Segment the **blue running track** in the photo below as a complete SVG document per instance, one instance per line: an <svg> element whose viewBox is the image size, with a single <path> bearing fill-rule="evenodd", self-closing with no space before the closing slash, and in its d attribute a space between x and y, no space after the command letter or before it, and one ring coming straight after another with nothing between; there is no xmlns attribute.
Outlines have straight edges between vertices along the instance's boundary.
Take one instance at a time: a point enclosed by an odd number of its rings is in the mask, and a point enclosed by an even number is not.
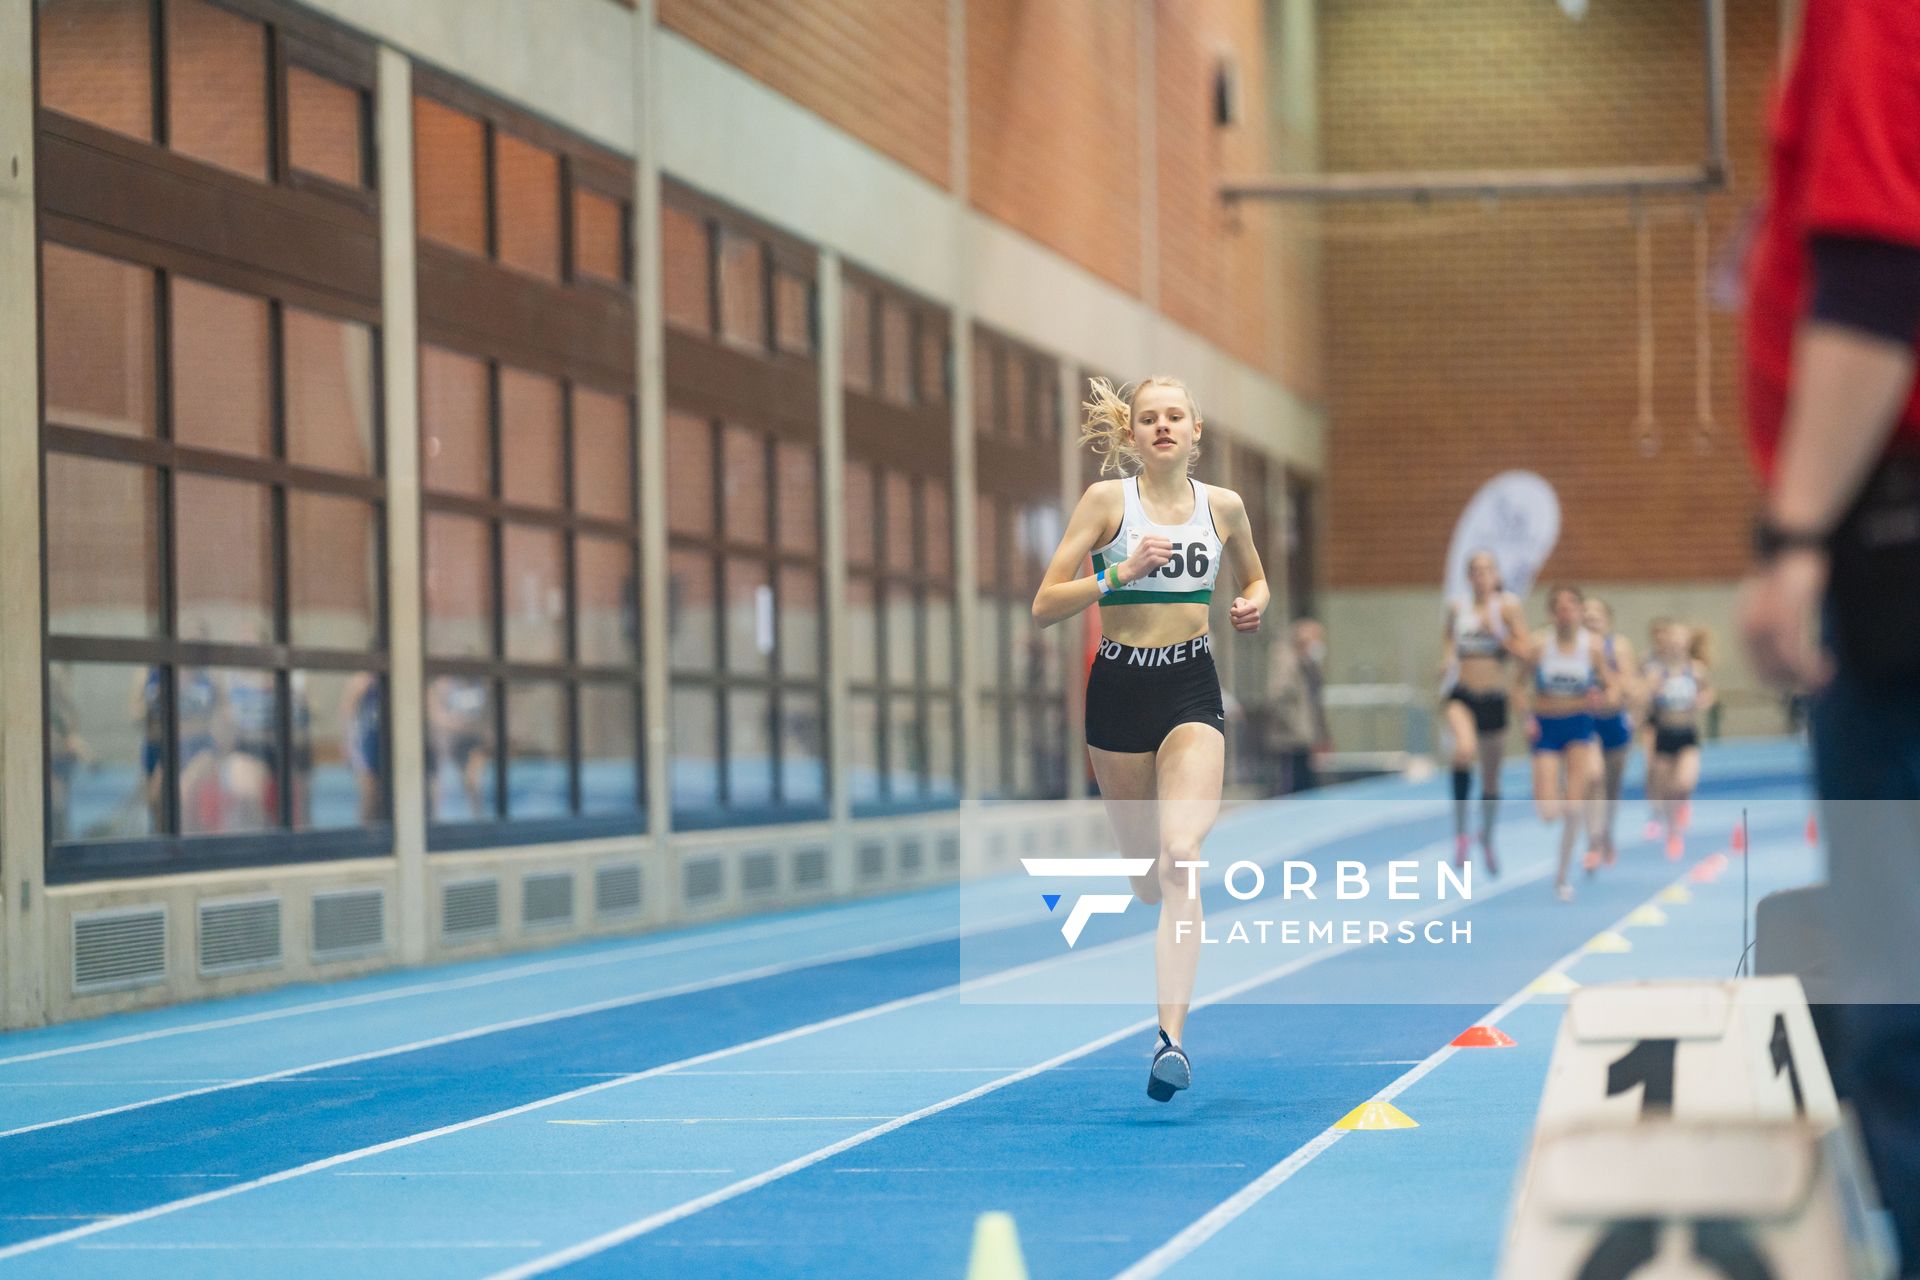
<svg viewBox="0 0 1920 1280"><path fill-rule="evenodd" d="M1153 912L1097 918L1071 954L1032 882L1018 876L718 925L0 1035L0 1276L482 1277L511 1275L961 1277L978 1214L1011 1211L1034 1280L1113 1276L1484 1277L1491 1273L1560 1013L1559 1000L1519 994L1556 964L1584 983L1659 976L1727 977L1740 954L1742 870L1759 894L1817 878L1797 749L1782 743L1711 748L1692 857L1677 864L1637 838L1643 807L1623 806L1621 859L1561 904L1550 893L1553 834L1529 817L1507 821L1501 879L1447 910L1480 940L1440 958L1401 946L1296 947L1191 1020L1195 1088L1164 1107L1144 1097L1151 1005L994 1001L1062 967L1144 954ZM1379 782L1231 811L1207 847L1210 858L1303 859L1330 875L1335 860L1436 859L1451 833L1440 785ZM1717 850L1742 805L1754 806L1754 851L1618 954L1571 955ZM1340 1133L1332 1122L1384 1090L1419 1128ZM1516 1048L1449 1052L1448 1041L1498 1007ZM1209 891L1210 921L1246 905Z"/></svg>

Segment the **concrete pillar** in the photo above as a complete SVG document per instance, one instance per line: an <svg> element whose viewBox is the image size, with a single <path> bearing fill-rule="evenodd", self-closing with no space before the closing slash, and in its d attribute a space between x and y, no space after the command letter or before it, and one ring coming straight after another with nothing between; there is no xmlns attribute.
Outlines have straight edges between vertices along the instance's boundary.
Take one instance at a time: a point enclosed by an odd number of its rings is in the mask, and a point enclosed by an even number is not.
<svg viewBox="0 0 1920 1280"><path fill-rule="evenodd" d="M840 254L824 249L818 259L817 289L820 397L821 500L824 508L822 601L825 606L825 687L829 745L830 814L836 824L844 824L851 819L849 768L852 755L849 735L851 722L847 655L849 651L845 498L845 402L842 372L842 275Z"/></svg>
<svg viewBox="0 0 1920 1280"><path fill-rule="evenodd" d="M424 768L424 683L418 369L418 324L410 62L401 52L383 47L378 54L376 116L381 203L383 412L385 425L390 662L388 700L393 748L392 788L397 887L395 910L399 960L417 964L426 958L431 934L430 882L426 854L427 792Z"/></svg>
<svg viewBox="0 0 1920 1280"><path fill-rule="evenodd" d="M32 0L0 0L0 495L0 678L0 1026L32 1026L44 1020L45 913L44 908L45 829L41 579L37 262L34 177Z"/></svg>
<svg viewBox="0 0 1920 1280"><path fill-rule="evenodd" d="M668 551L666 509L666 379L664 355L663 292L660 252L661 218L654 56L655 9L653 0L638 0L634 12L633 61L638 82L634 94L635 181L633 234L637 325L640 613L648 825L657 847L662 849L670 824L670 684L668 670ZM662 900L667 897L665 862L657 858L647 876L649 893Z"/></svg>

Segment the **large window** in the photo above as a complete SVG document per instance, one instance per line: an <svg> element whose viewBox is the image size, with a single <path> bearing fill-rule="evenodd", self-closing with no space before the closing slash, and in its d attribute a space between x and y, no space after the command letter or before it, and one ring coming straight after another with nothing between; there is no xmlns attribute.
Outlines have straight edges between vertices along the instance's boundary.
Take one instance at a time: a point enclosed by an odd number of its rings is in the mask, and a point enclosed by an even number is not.
<svg viewBox="0 0 1920 1280"><path fill-rule="evenodd" d="M374 333L370 324L51 242L44 246L50 831L57 853L104 853L132 860L191 860L222 854L217 845L175 848L181 838L352 830L386 823L382 513Z"/></svg>
<svg viewBox="0 0 1920 1280"><path fill-rule="evenodd" d="M849 791L856 814L954 804L959 793L954 590L952 579L951 452L946 316L936 308L851 271L842 290L846 321L847 449L845 508L847 533L850 712Z"/></svg>
<svg viewBox="0 0 1920 1280"><path fill-rule="evenodd" d="M1060 482L1058 365L1054 360L985 330L976 329L974 371L979 485L976 497L978 650L980 657L981 758L985 763L984 792L991 797L1014 799L1059 798L1066 790L1066 697L1070 627L1036 628L1030 615L1031 601L1064 527Z"/></svg>
<svg viewBox="0 0 1920 1280"><path fill-rule="evenodd" d="M626 229L631 170L624 162L428 72L414 105L421 290L420 392L429 846L436 849L636 831L643 825L632 306Z"/></svg>
<svg viewBox="0 0 1920 1280"><path fill-rule="evenodd" d="M663 211L667 316L669 593L673 822L683 828L825 816L828 790L824 689L818 384L814 358L814 261L808 250L677 187L669 187Z"/></svg>
<svg viewBox="0 0 1920 1280"><path fill-rule="evenodd" d="M254 0L44 0L35 6L39 115L49 879L383 851L390 790L379 370L377 208L366 160L372 48L294 10Z"/></svg>

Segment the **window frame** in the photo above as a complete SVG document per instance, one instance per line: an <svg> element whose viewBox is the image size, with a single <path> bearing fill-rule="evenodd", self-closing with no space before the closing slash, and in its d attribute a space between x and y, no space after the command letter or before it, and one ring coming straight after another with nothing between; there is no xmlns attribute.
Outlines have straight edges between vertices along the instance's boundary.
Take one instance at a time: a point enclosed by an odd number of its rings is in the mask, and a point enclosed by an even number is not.
<svg viewBox="0 0 1920 1280"><path fill-rule="evenodd" d="M37 266L49 244L121 261L153 276L152 368L155 421L152 436L129 437L48 421L44 371L47 294L44 268L37 272L36 303L42 374L38 396L39 484L46 494L49 452L134 464L154 477L156 543L140 550L154 558L161 626L159 636L118 638L62 634L51 631L47 507L42 502L40 634L43 725L50 723L53 663L90 662L159 666L167 672L162 698L163 832L102 840L54 840L53 769L43 769L43 846L47 883L76 883L107 876L251 868L391 853L393 842L392 724L385 419L377 189L369 110L361 148L370 186L352 193L290 181L285 149L286 57L326 64L315 68L369 96L375 84L376 46L324 17L272 0L208 0L216 7L265 24L269 179L249 179L168 148L166 0L148 0L152 137L137 138L39 104L39 11L34 13ZM385 821L347 828L180 834L178 680L181 670L215 666L271 671L275 680L280 820L292 818L292 674L297 671L372 672L383 684L381 795ZM171 280L178 275L269 301L270 457L248 457L176 443L171 392ZM185 640L177 632L175 479L200 474L267 487L274 603L273 642L254 645ZM372 352L370 470L364 475L331 472L288 461L284 309L289 306L368 326ZM331 494L366 501L371 508L375 614L372 644L365 650L322 649L288 643L291 610L288 497L293 492ZM50 765L51 745L42 734L42 760Z"/></svg>
<svg viewBox="0 0 1920 1280"><path fill-rule="evenodd" d="M710 440L714 511L711 536L669 531L668 552L693 551L707 559L712 574L715 635L720 638L713 664L698 670L668 669L669 698L690 690L708 690L715 701L715 803L702 807L677 807L666 797L673 829L703 830L825 820L831 809L836 762L827 701L828 675L833 658L826 644L827 590L822 442L819 422L820 378L818 255L813 248L667 176L661 183L662 204L701 225L707 316L703 333L673 322L664 326L668 414L703 422ZM774 646L767 675L729 672L725 652L725 565L743 557L768 566L774 598ZM774 802L749 808L730 804L728 700L733 688L764 687L772 700L771 737ZM747 429L761 438L767 450L767 543L737 543L725 534L720 453L723 426ZM758 282L762 313L757 345L752 350L723 337L720 247L723 235L750 238L762 246ZM817 667L809 677L789 677L783 661L780 568L797 567L812 573L818 583ZM790 692L813 698L820 709L822 788L819 800L785 803L786 697ZM811 553L782 549L776 447L782 442L809 450L815 466L814 534ZM782 273L805 283L809 350L804 356L780 345L775 281Z"/></svg>
<svg viewBox="0 0 1920 1280"><path fill-rule="evenodd" d="M329 318L367 324L374 358L370 363L371 471L365 476L310 467L288 461L284 307L308 302L254 290L271 283L256 279L246 292L269 303L270 457L252 457L175 442L174 398L171 394L171 282L182 275L204 284L208 276L118 256L44 232L36 252L50 245L111 258L150 274L154 280L154 434L150 437L123 436L49 420L44 376L40 388L40 485L45 495L49 458L55 454L133 465L154 478L156 544L145 548L157 576L160 634L146 637L108 637L60 633L52 630L47 513L43 502L41 526L43 718L50 716L53 663L95 663L159 667L167 673L160 699L163 738L160 747L162 831L147 836L54 842L51 769L43 793L49 883L69 883L105 874L260 866L386 852L392 845L392 696L384 696L381 729L383 822L349 828L295 830L291 778L294 732L291 682L294 671L370 672L385 683L391 672L386 512L389 500L384 464L385 423L379 323L362 316L329 314ZM180 833L178 675L193 668L240 668L272 672L276 688L275 726L278 826L248 833ZM243 482L268 491L273 640L260 644L182 639L179 632L177 483L183 474ZM321 648L290 643L292 617L290 499L297 492L355 499L370 507L375 604L372 644L365 650ZM44 335L45 273L42 269L40 330Z"/></svg>
<svg viewBox="0 0 1920 1280"><path fill-rule="evenodd" d="M976 448L994 455L994 465L978 467L975 492L969 497L978 512L982 503L992 512L994 564L979 563L973 583L977 613L994 619L992 649L979 655L977 682L970 694L980 706L983 737L994 744L999 776L986 780L983 799L997 802L1064 798L1067 792L1069 727L1065 681L1073 678L1075 656L1065 646L1066 629L1057 628L1041 635L1062 678L1058 691L1022 683L1010 641L1011 623L1028 610L1032 592L1016 578L1012 532L1024 511L1052 507L1063 525L1067 514L1061 504L1059 378L1065 375L1058 359L976 323L974 330L975 367L967 372L980 388L983 364L990 401L975 407ZM1034 726L1051 729L1055 742L1045 758L1050 775L1031 788L1020 784L1018 722L1024 714ZM1026 412L1014 423L997 410L1005 401L1010 361L1020 361L1027 370Z"/></svg>
<svg viewBox="0 0 1920 1280"><path fill-rule="evenodd" d="M423 723L430 734L426 707L436 678L484 679L494 694L488 713L493 736L494 814L488 818L445 822L427 814L428 852L640 833L646 829L647 811L642 630L635 626L633 659L624 664L589 664L579 660L579 539L586 536L620 541L632 555L628 586L637 611L642 596L638 512L639 459L633 447L628 450L629 519L624 522L581 512L575 482L575 397L580 389L618 400L625 406L630 442L637 419L637 395L563 377L556 378L561 390L561 496L557 507L530 506L503 498L503 425L501 381L512 361L428 338L423 328L422 345L439 347L484 364L487 381L488 493L484 496L438 492L420 485L421 543L424 552L429 518L437 513L482 521L486 531L489 590L488 653L485 657L440 657L426 650L427 588L422 574ZM569 813L562 817L516 818L509 812L507 693L515 685L556 683L562 687L568 708L566 753ZM562 658L549 662L509 658L506 653L505 538L511 527L548 530L561 536ZM580 711L584 686L627 686L633 698L635 809L623 813L597 814L582 812L584 788Z"/></svg>
<svg viewBox="0 0 1920 1280"><path fill-rule="evenodd" d="M494 813L480 820L426 821L428 853L645 834L656 798L648 794L642 567L639 552L640 459L636 432L638 397L631 221L634 162L433 68L415 64L412 95L478 119L484 127L486 256L477 256L428 239L415 227L420 313L418 343L484 362L487 372L487 495L436 493L420 480L422 549L430 514L481 519L487 530L490 600L488 656L481 658L436 657L427 651L424 625L420 639L425 674L419 711L425 727L434 680L444 676L485 679L492 692ZM561 273L557 283L507 265L498 259L498 192L495 186L496 136L503 132L558 156ZM501 385L503 366L561 383L561 499L557 508L528 506L503 499ZM564 655L557 663L509 659L505 652L504 540L508 527L552 529L562 536ZM560 683L567 707L568 815L515 818L510 812L507 702L515 685ZM584 536L618 539L632 552L630 583L635 622L632 659L619 667L579 662L578 540ZM584 689L616 683L632 690L635 808L606 815L582 812L585 762L580 728ZM579 511L574 406L580 389L615 398L627 406L629 519L614 521ZM616 202L621 211L622 264L628 280L619 289L594 278L576 278L572 194L577 185ZM425 573L420 580L421 618L427 618Z"/></svg>
<svg viewBox="0 0 1920 1280"><path fill-rule="evenodd" d="M857 291L866 298L869 389L849 381L844 363L835 373L842 381L845 407L845 469L868 471L875 501L867 563L848 556L847 579L871 586L876 667L874 679L849 678L848 693L853 699L871 699L877 714L878 797L852 800L855 818L955 809L964 791L966 763L961 748L962 686L959 671L959 584L950 569L944 576L929 573L925 538L945 535L951 548L956 527L950 406L953 354L951 317L942 308L870 272L844 264L842 290ZM903 796L894 792L895 702L908 701L923 735L915 794ZM904 403L886 387L884 313L889 306L906 310L910 395ZM910 526L916 541L911 570L896 569L887 554L887 536L891 523L889 479L899 477L911 486ZM891 669L889 589L904 589L912 599L915 668L903 678ZM925 739L929 706L945 702L949 718L950 795L939 795L931 764L934 755ZM944 682L935 680L928 666L932 594L942 585L948 590L949 668ZM939 387L926 387L921 345L932 335L943 347ZM931 486L945 490L946 529L929 527L926 495ZM863 531L848 527L849 542Z"/></svg>

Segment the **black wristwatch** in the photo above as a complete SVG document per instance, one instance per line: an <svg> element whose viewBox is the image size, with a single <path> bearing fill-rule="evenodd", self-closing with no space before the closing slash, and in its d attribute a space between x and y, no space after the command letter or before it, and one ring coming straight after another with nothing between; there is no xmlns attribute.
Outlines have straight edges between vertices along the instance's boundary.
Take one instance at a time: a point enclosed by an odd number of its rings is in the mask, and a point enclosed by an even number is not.
<svg viewBox="0 0 1920 1280"><path fill-rule="evenodd" d="M1771 563L1787 553L1800 550L1826 551L1829 546L1829 535L1806 530L1789 529L1776 524L1767 516L1757 518L1753 527L1753 552L1757 563L1764 565Z"/></svg>

